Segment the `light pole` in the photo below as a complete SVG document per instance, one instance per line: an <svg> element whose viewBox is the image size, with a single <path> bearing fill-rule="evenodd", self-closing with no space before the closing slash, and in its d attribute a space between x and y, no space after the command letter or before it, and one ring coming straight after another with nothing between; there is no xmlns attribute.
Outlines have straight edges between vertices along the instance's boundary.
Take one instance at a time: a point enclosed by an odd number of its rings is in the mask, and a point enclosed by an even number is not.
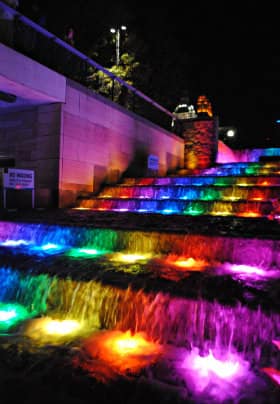
<svg viewBox="0 0 280 404"><path fill-rule="evenodd" d="M120 35L121 31L126 31L127 27L123 25L119 28L111 28L110 31L111 33L116 35L116 65L119 65L120 61Z"/></svg>

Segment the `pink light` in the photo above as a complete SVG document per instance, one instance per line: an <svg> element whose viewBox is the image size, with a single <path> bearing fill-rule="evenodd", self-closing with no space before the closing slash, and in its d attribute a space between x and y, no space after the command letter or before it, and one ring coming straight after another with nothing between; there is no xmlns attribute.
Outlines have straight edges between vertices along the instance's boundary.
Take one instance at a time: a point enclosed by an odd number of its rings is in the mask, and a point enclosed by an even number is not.
<svg viewBox="0 0 280 404"><path fill-rule="evenodd" d="M280 351L280 341L278 340L272 340L272 342Z"/></svg>
<svg viewBox="0 0 280 404"><path fill-rule="evenodd" d="M262 371L266 373L271 379L279 385L280 385L280 371L276 369L272 368L262 368Z"/></svg>
<svg viewBox="0 0 280 404"><path fill-rule="evenodd" d="M237 402L236 399L245 385L249 388L249 384L253 384L255 376L250 370L249 362L246 361L239 355L229 352L223 354L217 350L215 352L210 350L208 354L203 356L199 354L198 348L195 348L186 355L181 363L181 367L177 365L178 372L183 376L188 387L196 397L208 398L207 402L221 403L227 401Z"/></svg>
<svg viewBox="0 0 280 404"><path fill-rule="evenodd" d="M223 265L223 269L224 269L229 272L238 274L242 275L246 275L250 276L250 275L258 277L267 278L276 278L280 277L280 271L274 270L266 270L256 267L242 264L240 265L227 263Z"/></svg>
<svg viewBox="0 0 280 404"><path fill-rule="evenodd" d="M193 367L201 376L205 377L209 377L210 372L212 372L219 377L223 379L227 379L231 378L238 373L239 369L239 364L237 360L226 360L224 361L216 359L213 355L211 349L209 355L204 357L198 355L193 358Z"/></svg>

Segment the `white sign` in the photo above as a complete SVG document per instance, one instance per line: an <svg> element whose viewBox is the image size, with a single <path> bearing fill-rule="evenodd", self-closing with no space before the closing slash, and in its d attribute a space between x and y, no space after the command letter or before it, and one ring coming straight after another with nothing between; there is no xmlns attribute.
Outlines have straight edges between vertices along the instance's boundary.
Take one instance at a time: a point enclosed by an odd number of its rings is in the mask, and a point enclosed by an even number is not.
<svg viewBox="0 0 280 404"><path fill-rule="evenodd" d="M34 171L30 170L18 169L13 169L9 168L7 173L4 174L4 188L21 189L34 189Z"/></svg>
<svg viewBox="0 0 280 404"><path fill-rule="evenodd" d="M159 158L157 156L153 155L149 155L148 158L148 169L157 170L158 170L159 166Z"/></svg>

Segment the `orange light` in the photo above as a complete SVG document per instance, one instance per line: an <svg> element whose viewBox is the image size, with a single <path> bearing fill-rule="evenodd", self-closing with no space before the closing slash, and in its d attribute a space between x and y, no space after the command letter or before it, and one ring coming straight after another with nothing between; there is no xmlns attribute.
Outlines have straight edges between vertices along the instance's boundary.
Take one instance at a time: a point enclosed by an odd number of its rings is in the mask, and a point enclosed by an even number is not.
<svg viewBox="0 0 280 404"><path fill-rule="evenodd" d="M187 258L183 257L176 258L178 259L173 260L169 258L167 261L168 262L174 265L179 268L186 269L189 271L197 271L197 270L201 271L207 264L205 261L201 260L197 260L191 257Z"/></svg>
<svg viewBox="0 0 280 404"><path fill-rule="evenodd" d="M242 212L237 214L237 216L242 217L257 217L262 216L259 213L251 211L252 212L248 211L250 212Z"/></svg>
<svg viewBox="0 0 280 404"><path fill-rule="evenodd" d="M138 372L144 367L155 362L162 352L162 346L156 343L148 340L144 333L137 333L133 334L129 330L125 332L119 331L107 331L98 333L85 341L85 350L88 356L87 359L83 357L78 361L73 362L87 370L98 379L104 381L114 377L118 374L124 375ZM99 366L96 366L96 360L99 360ZM94 358L94 363L91 362Z"/></svg>

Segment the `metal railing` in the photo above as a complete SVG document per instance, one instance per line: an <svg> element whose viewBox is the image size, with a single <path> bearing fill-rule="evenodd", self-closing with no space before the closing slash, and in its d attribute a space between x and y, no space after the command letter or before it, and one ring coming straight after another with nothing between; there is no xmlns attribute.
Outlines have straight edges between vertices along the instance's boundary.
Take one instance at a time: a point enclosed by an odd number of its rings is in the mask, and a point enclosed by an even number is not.
<svg viewBox="0 0 280 404"><path fill-rule="evenodd" d="M11 15L10 26L11 33L10 38L0 38L3 43L28 56L50 68L74 80L79 82L87 87L127 108L166 129L171 130L171 123L172 119L177 119L176 115L171 112L161 105L92 59L36 23L19 12L0 1L0 8Z"/></svg>

